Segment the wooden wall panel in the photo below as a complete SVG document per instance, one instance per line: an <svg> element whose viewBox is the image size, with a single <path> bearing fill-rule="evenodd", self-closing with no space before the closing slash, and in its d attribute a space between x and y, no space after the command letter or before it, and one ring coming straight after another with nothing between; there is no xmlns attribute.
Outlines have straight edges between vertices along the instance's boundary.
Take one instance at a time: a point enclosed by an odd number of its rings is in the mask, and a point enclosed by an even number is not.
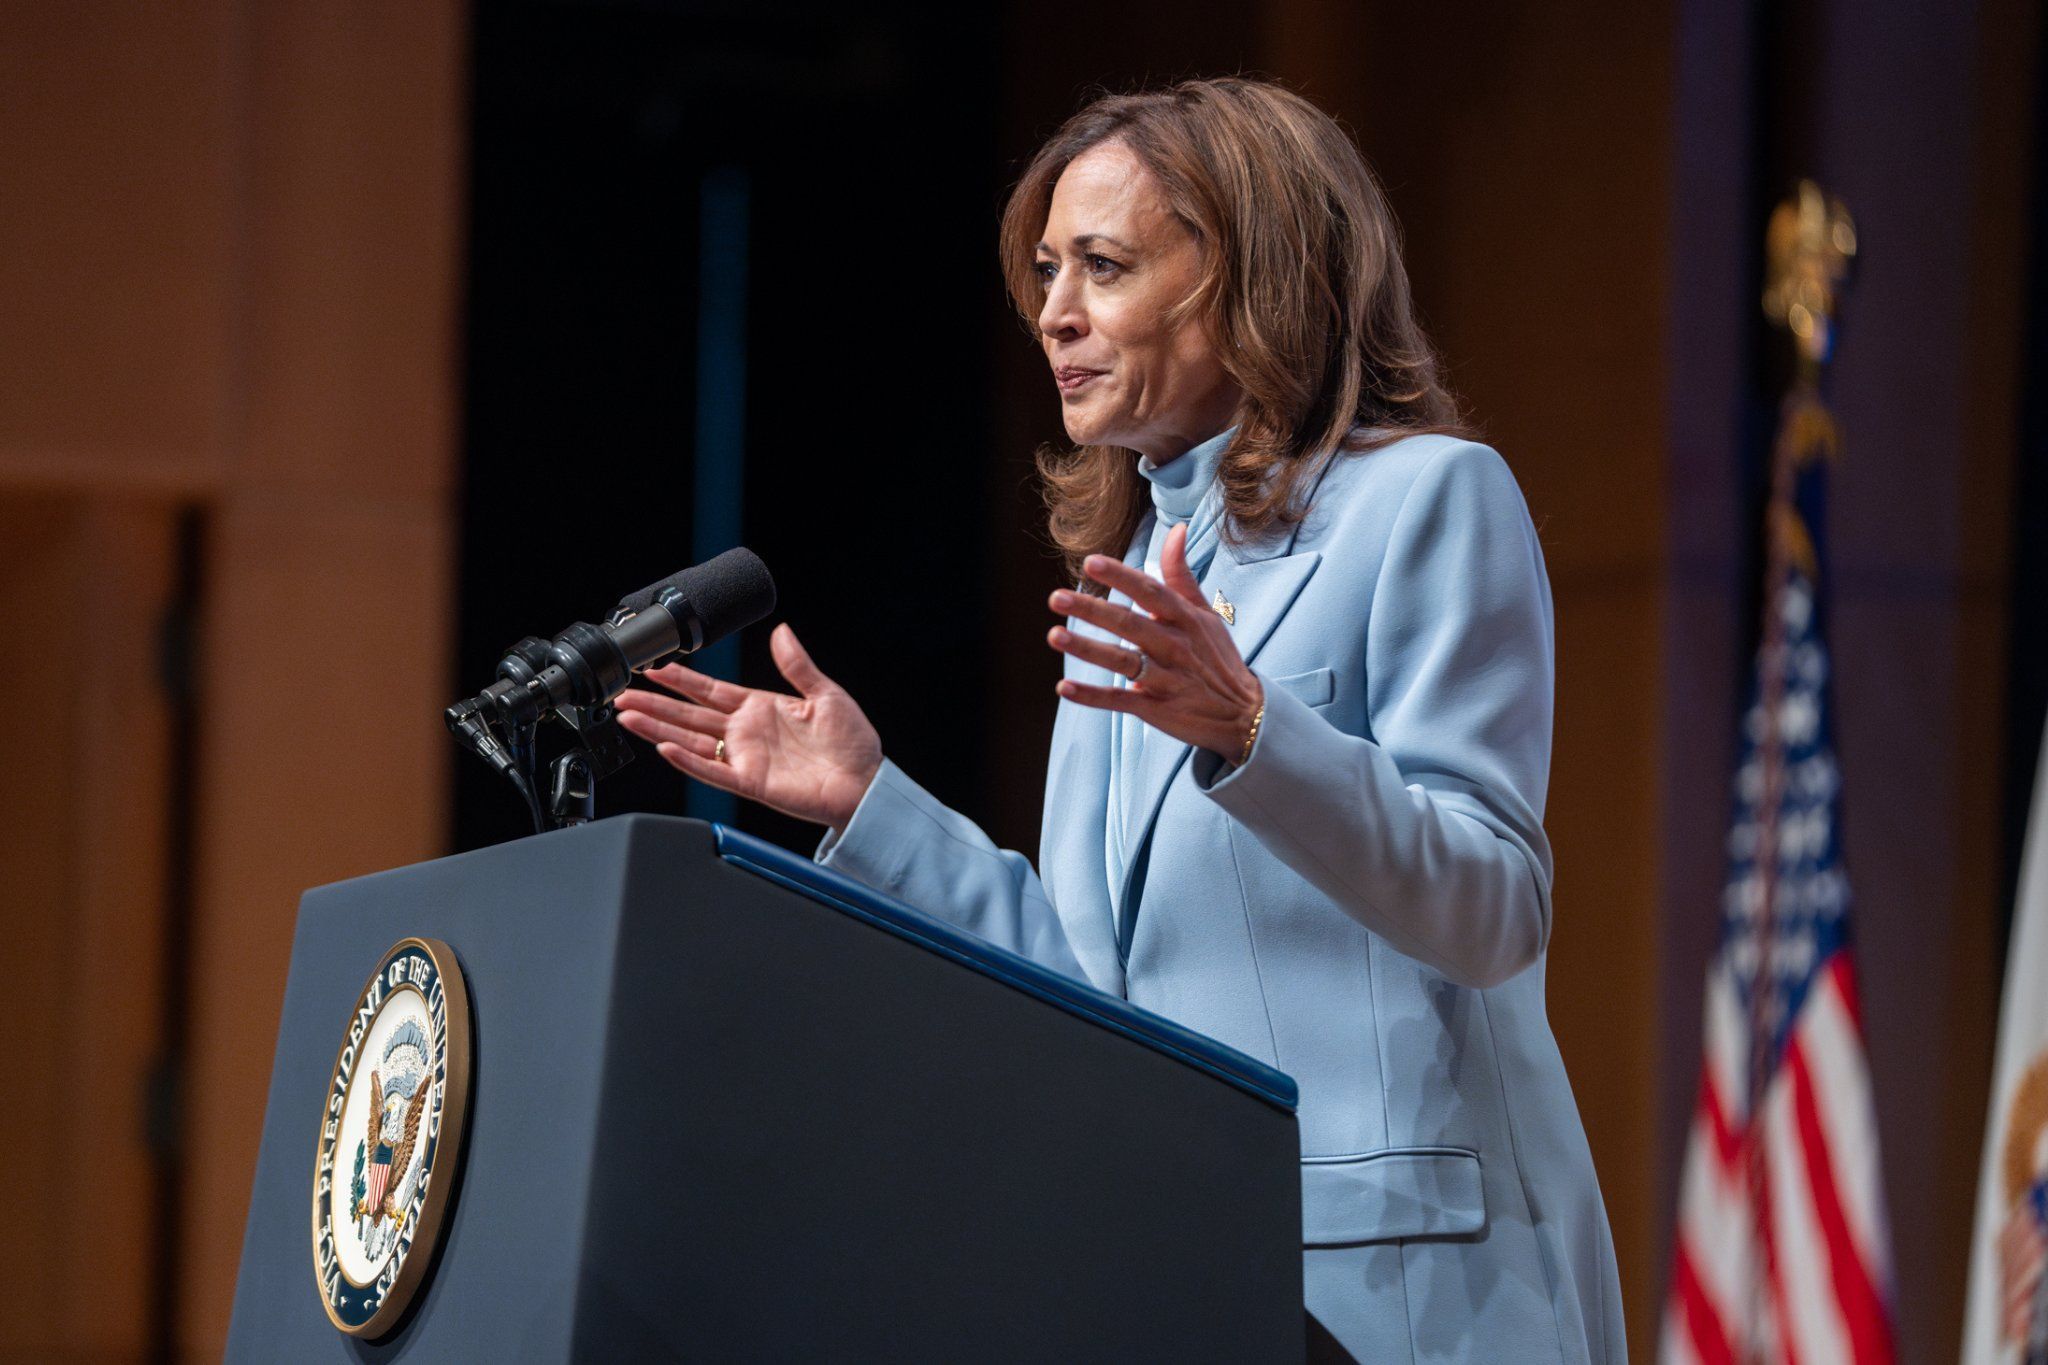
<svg viewBox="0 0 2048 1365"><path fill-rule="evenodd" d="M0 712L0 748L7 756L0 820L9 833L0 860L0 918L13 971L2 1016L10 1043L0 1053L0 1133L21 1191L0 1238L0 1358L139 1357L154 1337L149 1320L156 1186L145 1116L146 1082L158 1058L162 982L168 715L155 673L156 628L170 582L173 509L160 505L0 493L0 614L16 640L34 643L9 659L16 700Z"/></svg>
<svg viewBox="0 0 2048 1365"><path fill-rule="evenodd" d="M171 713L160 665L160 632L175 582L178 507L154 501L102 496L80 503L76 591L53 605L71 621L71 783L77 898L67 946L75 971L63 1014L67 1062L62 1195L51 1202L64 1210L59 1311L73 1349L112 1356L140 1354L160 1333L150 1317L161 1192L148 1139L150 1080L163 1055L164 919L170 870Z"/></svg>
<svg viewBox="0 0 2048 1365"><path fill-rule="evenodd" d="M1654 1247L1658 1213L1654 1099L1660 1058L1655 1031L1638 1023L1656 1017L1657 979L1649 968L1657 950L1656 778L1661 760L1656 662L1664 618L1654 582L1629 577L1562 579L1554 575L1557 651L1557 701L1550 800L1545 821L1556 861L1553 928L1546 992L1549 1013L1591 1145L1617 1253L1631 1356L1652 1360L1661 1269Z"/></svg>
<svg viewBox="0 0 2048 1365"><path fill-rule="evenodd" d="M71 803L41 783L12 780L0 784L0 818L8 832L0 871L8 933L8 961L38 968L11 973L7 1014L16 1042L0 1051L0 1092L11 1098L0 1109L0 1136L24 1192L64 1189L63 1117L73 1063L62 1037L74 967L68 943L78 901L71 873L78 852ZM26 711L10 710L3 732L11 773L64 774L72 760L70 745L76 708L64 694L75 674L61 647L68 640L57 607L75 588L76 509L54 499L9 499L0 504L0 618L29 633L44 633L59 646L17 661L16 684L58 699L32 719ZM63 1339L63 1325L47 1307L61 1296L65 1265L46 1251L71 1215L55 1198L24 1199L7 1221L21 1231L0 1240L0 1342L13 1352L45 1351Z"/></svg>
<svg viewBox="0 0 2048 1365"><path fill-rule="evenodd" d="M231 70L237 7L228 0L140 6L108 0L15 5L0 11L0 333L0 479L73 487L90 478L111 487L194 488L207 486L219 468L230 378L235 124Z"/></svg>
<svg viewBox="0 0 2048 1365"><path fill-rule="evenodd" d="M375 4L255 5L249 9L249 127L244 310L246 405L235 461L236 484L442 498L452 487L455 410L449 398L456 334L466 104L463 74L467 29L461 4L384 1Z"/></svg>

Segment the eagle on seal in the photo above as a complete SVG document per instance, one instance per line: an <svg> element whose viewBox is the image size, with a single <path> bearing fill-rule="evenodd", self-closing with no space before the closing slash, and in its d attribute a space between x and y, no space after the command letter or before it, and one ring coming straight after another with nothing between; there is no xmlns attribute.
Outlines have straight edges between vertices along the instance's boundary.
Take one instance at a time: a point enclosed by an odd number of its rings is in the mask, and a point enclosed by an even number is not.
<svg viewBox="0 0 2048 1365"><path fill-rule="evenodd" d="M373 1227L388 1217L401 1227L405 1216L399 1197L415 1148L429 1087L425 1073L423 1040L416 1025L407 1020L384 1051L384 1069L393 1073L393 1089L387 1093L380 1070L373 1069L370 1075L368 1153L364 1196L353 1211L358 1219L369 1217Z"/></svg>

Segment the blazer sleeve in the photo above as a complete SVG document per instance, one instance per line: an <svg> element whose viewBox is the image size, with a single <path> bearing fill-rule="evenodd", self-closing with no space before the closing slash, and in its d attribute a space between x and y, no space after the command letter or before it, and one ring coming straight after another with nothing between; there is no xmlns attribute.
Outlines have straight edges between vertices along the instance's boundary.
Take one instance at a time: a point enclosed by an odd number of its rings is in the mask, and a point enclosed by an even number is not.
<svg viewBox="0 0 2048 1365"><path fill-rule="evenodd" d="M813 856L814 860L1051 969L1084 981L1088 979L1070 946L1037 873L1023 854L998 847L975 823L947 807L886 758L843 831L828 831Z"/></svg>
<svg viewBox="0 0 2048 1365"><path fill-rule="evenodd" d="M1198 748L1191 762L1195 782L1277 857L1393 946L1462 985L1484 988L1501 983L1536 962L1547 945L1551 921L1552 856L1541 822L1548 777L1553 701L1552 606L1539 543L1511 470L1491 447L1462 442L1438 455L1418 474L1395 517L1369 611L1364 665L1369 738L1344 733L1285 689L1265 687L1265 716L1251 756L1239 767Z"/></svg>

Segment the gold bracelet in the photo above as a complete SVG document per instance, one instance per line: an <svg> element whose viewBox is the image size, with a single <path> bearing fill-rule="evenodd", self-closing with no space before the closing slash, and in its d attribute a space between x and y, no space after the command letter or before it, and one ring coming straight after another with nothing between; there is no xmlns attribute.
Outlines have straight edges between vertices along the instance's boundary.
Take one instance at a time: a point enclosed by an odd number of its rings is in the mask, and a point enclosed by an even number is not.
<svg viewBox="0 0 2048 1365"><path fill-rule="evenodd" d="M1262 723L1265 707L1262 700L1252 720L1249 733L1236 766L1242 766L1248 761L1256 741Z"/></svg>

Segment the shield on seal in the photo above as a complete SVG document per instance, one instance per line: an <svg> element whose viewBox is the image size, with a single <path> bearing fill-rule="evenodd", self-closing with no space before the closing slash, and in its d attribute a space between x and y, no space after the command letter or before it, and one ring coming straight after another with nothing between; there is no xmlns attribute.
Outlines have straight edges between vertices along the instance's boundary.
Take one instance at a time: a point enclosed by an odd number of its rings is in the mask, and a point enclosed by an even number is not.
<svg viewBox="0 0 2048 1365"><path fill-rule="evenodd" d="M369 1217L374 1225L383 1219L384 1200L395 1156L394 1148L389 1136L391 1101L383 1087L381 1074L373 1070L370 1077L370 1108L366 1136L369 1152L364 1174L364 1197L354 1214L358 1218Z"/></svg>
<svg viewBox="0 0 2048 1365"><path fill-rule="evenodd" d="M374 1220L380 1219L393 1151L389 1143L382 1140L380 1135L366 1169L366 1189L363 1212L369 1214Z"/></svg>

